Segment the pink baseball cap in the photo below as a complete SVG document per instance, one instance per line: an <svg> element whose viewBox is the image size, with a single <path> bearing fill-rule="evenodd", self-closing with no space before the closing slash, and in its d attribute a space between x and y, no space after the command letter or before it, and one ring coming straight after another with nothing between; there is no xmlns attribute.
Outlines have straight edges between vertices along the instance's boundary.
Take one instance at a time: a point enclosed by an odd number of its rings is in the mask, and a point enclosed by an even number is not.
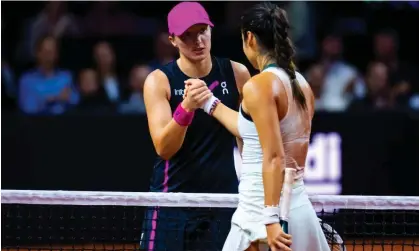
<svg viewBox="0 0 419 251"><path fill-rule="evenodd" d="M206 24L212 27L214 26L210 20L208 14L202 5L196 2L181 2L171 9L168 15L168 26L169 34L173 34L178 36L184 33L187 29L196 24Z"/></svg>

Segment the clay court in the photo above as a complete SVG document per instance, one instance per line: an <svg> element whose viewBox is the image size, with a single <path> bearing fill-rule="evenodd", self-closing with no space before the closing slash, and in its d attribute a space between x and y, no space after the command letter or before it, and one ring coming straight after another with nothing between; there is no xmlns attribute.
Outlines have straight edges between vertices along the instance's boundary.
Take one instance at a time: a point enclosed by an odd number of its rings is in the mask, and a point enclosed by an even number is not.
<svg viewBox="0 0 419 251"><path fill-rule="evenodd" d="M107 251L116 250L120 251L127 250L127 251L134 250L143 251L139 250L139 246L134 244L124 244L126 245L118 244L110 244L106 245L100 244L92 245L94 244L87 244L85 245L76 245L54 246L50 247L40 246L29 248L24 247L17 249L10 249L2 248L2 251L45 251L71 251ZM419 236L416 240L412 239L400 240L384 240L383 243L393 243L393 245L370 245L371 241L363 240L357 240L355 246L351 245L346 245L346 250L349 251L419 251ZM379 243L382 241L376 240L375 243ZM351 239L347 242L353 242ZM333 251L337 251L336 249ZM415 243L416 247L414 245Z"/></svg>

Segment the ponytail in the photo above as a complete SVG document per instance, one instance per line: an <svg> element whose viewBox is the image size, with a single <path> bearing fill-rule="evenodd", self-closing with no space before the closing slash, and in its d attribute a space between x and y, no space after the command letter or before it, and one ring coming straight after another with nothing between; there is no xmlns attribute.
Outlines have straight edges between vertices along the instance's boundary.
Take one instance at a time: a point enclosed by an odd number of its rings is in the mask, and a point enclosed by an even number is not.
<svg viewBox="0 0 419 251"><path fill-rule="evenodd" d="M296 77L296 68L293 62L293 58L295 51L291 41L288 36L288 32L289 26L287 18L284 11L276 6L271 10L271 14L273 27L274 57L278 66L284 69L289 76L293 95L293 97L298 103L301 108L305 109L307 108L306 99Z"/></svg>

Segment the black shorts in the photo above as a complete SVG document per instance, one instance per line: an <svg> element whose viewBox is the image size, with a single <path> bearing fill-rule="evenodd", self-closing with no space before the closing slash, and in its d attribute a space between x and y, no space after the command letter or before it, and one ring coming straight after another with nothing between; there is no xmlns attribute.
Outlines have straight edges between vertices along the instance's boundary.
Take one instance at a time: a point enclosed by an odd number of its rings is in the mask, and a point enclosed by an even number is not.
<svg viewBox="0 0 419 251"><path fill-rule="evenodd" d="M145 217L143 223L140 245L140 250L145 251L211 251L222 250L223 245L231 226L231 219L234 209L216 208L183 208L149 207L145 213Z"/></svg>

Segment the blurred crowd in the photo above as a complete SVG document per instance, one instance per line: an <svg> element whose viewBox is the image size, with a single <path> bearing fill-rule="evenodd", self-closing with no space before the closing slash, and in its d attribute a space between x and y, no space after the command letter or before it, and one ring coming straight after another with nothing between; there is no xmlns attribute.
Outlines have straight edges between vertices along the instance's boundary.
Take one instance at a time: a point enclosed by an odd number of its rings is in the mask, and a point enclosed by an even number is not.
<svg viewBox="0 0 419 251"><path fill-rule="evenodd" d="M406 108L419 109L419 76L417 66L401 61L398 57L398 49L397 34L392 30L382 30L373 35L373 46L374 56L368 64L363 74L358 71L355 67L348 63L342 58L343 50L342 40L338 35L330 34L325 37L321 43L322 53L317 63L308 68L306 76L311 86L316 98L316 110L332 111L359 110L370 108L384 109L401 108Z"/></svg>
<svg viewBox="0 0 419 251"><path fill-rule="evenodd" d="M116 72L116 56L111 44L105 41L98 42L92 49L92 55L94 59L94 65L82 69L76 74L68 70L57 67L58 51L58 39L52 36L48 35L39 38L35 52L37 64L35 68L23 72L16 82L12 79L12 69L7 66L2 67L2 86L9 101L9 107L13 105L15 99L18 109L25 114L60 114L73 111L85 113L117 112L122 113L146 113L142 94L144 82L148 74L154 69L175 58L175 54L167 39L160 39L156 41L159 47L168 47L160 51L167 51L167 53L147 64L134 65L127 76L122 76ZM162 38L167 38L168 34L162 34Z"/></svg>
<svg viewBox="0 0 419 251"><path fill-rule="evenodd" d="M144 114L143 87L146 76L153 70L177 57L176 51L168 41L168 34L164 32L155 33L159 28L163 20L140 18L116 8L114 2L96 2L83 18L76 18L66 9L66 2L45 2L45 7L23 27L21 40L16 47L16 61L22 63L33 60L36 65L17 74L13 65L2 57L2 110L17 110L25 114L59 114L77 112L92 114L112 111L125 114ZM348 110L363 110L367 108L380 109L419 109L419 67L411 62L405 62L399 59L399 40L397 32L391 29L383 29L372 35L373 51L374 57L370 59L366 69L360 69L345 61L343 37L339 33L331 32L323 36L318 45L311 43L305 46L297 39L297 50L304 52L309 48L315 46L319 52L311 64L302 71L311 85L316 98L316 110L321 111L340 112ZM132 65L127 73L121 74L117 69L118 57L111 43L105 39L99 41L90 49L94 64L76 71L58 67L60 41L66 37L84 37L88 36L103 37L115 35L135 35L139 33L155 36L154 47L154 60ZM310 41L309 33L305 32L302 41ZM290 6L288 10L291 16L293 12Z"/></svg>

